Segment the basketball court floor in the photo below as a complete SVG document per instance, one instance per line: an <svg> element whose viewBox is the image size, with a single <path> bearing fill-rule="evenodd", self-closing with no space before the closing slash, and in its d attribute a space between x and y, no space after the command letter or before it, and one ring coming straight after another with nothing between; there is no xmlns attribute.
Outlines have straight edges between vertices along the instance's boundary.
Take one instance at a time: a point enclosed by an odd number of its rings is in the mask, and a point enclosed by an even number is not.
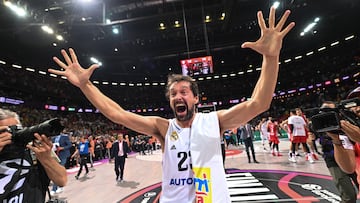
<svg viewBox="0 0 360 203"><path fill-rule="evenodd" d="M325 163L321 157L313 163L306 162L304 154L297 159L297 163L289 162L288 157L289 142L285 140L280 140L280 150L283 156L272 156L269 151L264 151L260 142L254 142L256 157L260 163L249 163L243 145L238 147L230 146L227 154L225 163L227 174L227 180L232 202L299 202L303 203L318 202L340 202L339 196ZM107 160L96 162L86 177L85 173L84 169L78 180L74 178L79 168L68 169L68 184L64 188L63 192L54 195L57 198L72 203L157 203L159 199L161 191L161 150L145 155L133 154L126 160L124 176L124 182L117 182L115 179L114 164L107 161Z"/></svg>

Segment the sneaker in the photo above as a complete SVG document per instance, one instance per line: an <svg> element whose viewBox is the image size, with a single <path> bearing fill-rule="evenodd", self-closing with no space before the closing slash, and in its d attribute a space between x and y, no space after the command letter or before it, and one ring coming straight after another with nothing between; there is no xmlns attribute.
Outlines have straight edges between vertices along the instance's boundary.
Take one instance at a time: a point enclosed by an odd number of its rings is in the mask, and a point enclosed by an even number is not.
<svg viewBox="0 0 360 203"><path fill-rule="evenodd" d="M55 195L55 191L50 191L50 195L53 196Z"/></svg>
<svg viewBox="0 0 360 203"><path fill-rule="evenodd" d="M278 153L277 152L277 156L282 156L282 154Z"/></svg>
<svg viewBox="0 0 360 203"><path fill-rule="evenodd" d="M312 157L314 160L319 160L316 154L314 153L313 152Z"/></svg>
<svg viewBox="0 0 360 203"><path fill-rule="evenodd" d="M79 177L77 174L75 177L78 181Z"/></svg>
<svg viewBox="0 0 360 203"><path fill-rule="evenodd" d="M308 155L310 156L306 156L308 157L308 161L311 163L314 163L314 161L311 155Z"/></svg>
<svg viewBox="0 0 360 203"><path fill-rule="evenodd" d="M272 155L275 156L276 156L275 152L272 152Z"/></svg>
<svg viewBox="0 0 360 203"><path fill-rule="evenodd" d="M58 187L58 188L55 192L55 193L59 193L63 192L63 188L62 187Z"/></svg>
<svg viewBox="0 0 360 203"><path fill-rule="evenodd" d="M294 163L296 163L297 162L295 156L292 156L289 160Z"/></svg>

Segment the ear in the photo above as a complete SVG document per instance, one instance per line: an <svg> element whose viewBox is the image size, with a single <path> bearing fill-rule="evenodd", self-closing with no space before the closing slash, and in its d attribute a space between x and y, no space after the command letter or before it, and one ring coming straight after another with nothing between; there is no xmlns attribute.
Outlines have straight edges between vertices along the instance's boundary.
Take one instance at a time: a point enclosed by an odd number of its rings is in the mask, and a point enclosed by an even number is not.
<svg viewBox="0 0 360 203"><path fill-rule="evenodd" d="M195 103L196 104L200 103L199 102L199 96L196 96L194 97Z"/></svg>

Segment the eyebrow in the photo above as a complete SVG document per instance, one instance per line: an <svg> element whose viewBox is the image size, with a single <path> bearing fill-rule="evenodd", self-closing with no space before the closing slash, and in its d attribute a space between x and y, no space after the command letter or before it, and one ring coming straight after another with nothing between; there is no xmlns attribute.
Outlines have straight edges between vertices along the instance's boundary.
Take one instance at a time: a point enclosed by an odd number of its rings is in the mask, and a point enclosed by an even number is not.
<svg viewBox="0 0 360 203"><path fill-rule="evenodd" d="M182 89L190 89L190 86L186 85L183 85L179 88ZM174 90L173 86L171 89L170 87L170 91Z"/></svg>

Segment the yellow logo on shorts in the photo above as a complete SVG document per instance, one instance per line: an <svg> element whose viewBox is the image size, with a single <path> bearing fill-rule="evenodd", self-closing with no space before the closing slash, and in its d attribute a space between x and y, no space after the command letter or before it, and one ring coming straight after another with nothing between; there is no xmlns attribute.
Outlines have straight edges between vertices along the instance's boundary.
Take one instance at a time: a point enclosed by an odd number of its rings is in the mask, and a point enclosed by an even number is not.
<svg viewBox="0 0 360 203"><path fill-rule="evenodd" d="M196 203L212 203L212 194L211 179L210 181L211 175L211 169L209 168L193 168L194 176L194 180L196 195Z"/></svg>

